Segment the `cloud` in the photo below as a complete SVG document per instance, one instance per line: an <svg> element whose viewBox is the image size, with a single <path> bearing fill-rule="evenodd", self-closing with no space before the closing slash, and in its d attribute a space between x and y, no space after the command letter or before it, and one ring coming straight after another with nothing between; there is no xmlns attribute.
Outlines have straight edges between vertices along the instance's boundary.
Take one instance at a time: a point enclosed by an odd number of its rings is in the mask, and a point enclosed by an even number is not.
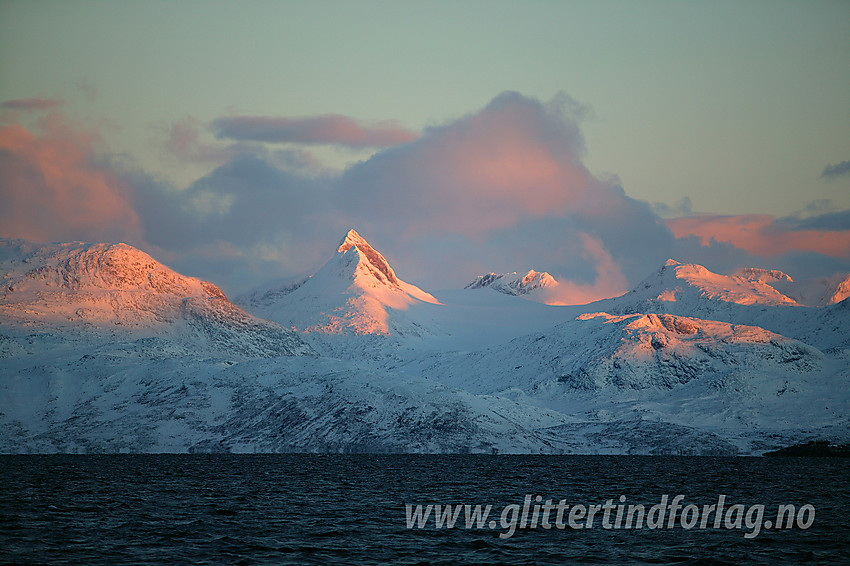
<svg viewBox="0 0 850 566"><path fill-rule="evenodd" d="M628 291L629 284L620 267L599 239L586 234L581 234L580 238L585 255L593 264L596 275L592 283L582 283L571 280L562 281L549 293L544 295L546 304L557 305L586 304L599 299L618 296Z"/></svg>
<svg viewBox="0 0 850 566"><path fill-rule="evenodd" d="M142 226L128 198L131 188L109 168L98 164L94 148L98 135L70 125L58 115L54 114L40 121L35 134L18 124L10 124L0 128L0 173L0 236L25 238L40 241L86 240L141 242Z"/></svg>
<svg viewBox="0 0 850 566"><path fill-rule="evenodd" d="M303 147L295 146L273 146L257 142L234 142L227 140L217 140L210 134L208 125L191 116L186 117L157 127L157 135L152 144L159 150L162 165L169 169L181 184L191 184L198 176L209 174L212 168L225 165L244 156L253 156L281 170L300 174L306 177L318 177L328 174L328 167L312 153Z"/></svg>
<svg viewBox="0 0 850 566"><path fill-rule="evenodd" d="M850 231L850 210L844 210L842 211L828 212L812 216L792 219L794 230L815 230L837 232L846 231Z"/></svg>
<svg viewBox="0 0 850 566"><path fill-rule="evenodd" d="M524 215L562 214L567 206L582 201L593 180L578 158L583 143L576 123L556 109L547 109L540 102L512 93L503 93L480 112L447 124L426 130L421 139L382 152L346 171L342 180L344 201L353 209L374 214L394 223L396 232L410 236L426 234L435 230L459 233L469 236L511 225Z"/></svg>
<svg viewBox="0 0 850 566"><path fill-rule="evenodd" d="M182 162L191 162L205 164L222 164L238 153L229 147L218 144L207 143L203 141L203 124L194 117L189 116L171 123L167 128L164 146L164 151L169 155Z"/></svg>
<svg viewBox="0 0 850 566"><path fill-rule="evenodd" d="M690 212L688 200L666 208L629 198L615 177L595 177L583 164L584 145L580 125L586 109L562 94L547 102L509 92L499 95L479 111L425 130L421 135L383 149L341 173L323 171L299 147L273 146L257 141L212 140L205 124L191 117L171 125L166 133L170 149L179 160L213 166L212 170L179 189L124 159L109 159L96 132L74 126L54 112L30 130L13 123L0 130L0 235L38 240L124 241L141 247L180 272L213 280L232 295L269 280L310 272L334 253L337 242L348 228L355 227L385 254L401 277L429 290L460 288L478 275L492 271L548 271L562 283L554 302L585 302L622 293L670 257L724 272L747 266L800 269L804 275L827 275L850 264L850 214L825 202L813 203L797 216L688 216L664 220L658 213Z"/></svg>
<svg viewBox="0 0 850 566"><path fill-rule="evenodd" d="M531 268L550 271L554 275L588 281L605 271L586 259L601 256L588 253L582 242L597 241L630 278L636 269L645 275L646 263L662 262L672 246L673 236L647 205L628 197L619 185L595 178L582 163L584 144L579 125L585 110L564 94L547 103L511 92L501 94L480 111L443 125L427 129L417 141L387 149L348 169L341 178L339 201L376 233L386 237L403 255L407 242L425 238L444 253L443 260L460 269L463 256L490 259L493 265L513 264L509 271ZM469 240L476 250L456 246L460 236Z"/></svg>
<svg viewBox="0 0 850 566"><path fill-rule="evenodd" d="M228 292L245 290L269 279L308 271L330 256L335 243L350 226L347 219L339 218L333 205L334 189L332 179L283 169L262 155L245 153L234 155L225 163L181 190L140 171L123 171L122 175L133 187L133 205L145 229L145 241L173 262L172 266L188 273L220 283Z"/></svg>
<svg viewBox="0 0 850 566"><path fill-rule="evenodd" d="M412 141L418 137L417 133L402 127L394 121L364 123L342 115L330 114L319 116L305 117L237 116L218 118L212 122L211 127L217 138L244 141L279 143L290 143L312 145L333 145L357 148L386 147Z"/></svg>
<svg viewBox="0 0 850 566"><path fill-rule="evenodd" d="M274 240L277 235L289 236L290 240L314 235L312 225L325 222L333 215L332 188L325 179L313 179L276 167L265 159L248 154L237 156L205 177L199 179L179 195L185 209L201 226L200 237L225 239L239 245L244 245Z"/></svg>
<svg viewBox="0 0 850 566"><path fill-rule="evenodd" d="M10 110L33 111L54 109L64 104L63 99L53 98L26 98L24 99L18 99L8 100L0 103L0 107Z"/></svg>
<svg viewBox="0 0 850 566"><path fill-rule="evenodd" d="M689 216L693 214L691 198L686 196L673 205L661 202L654 202L650 205L654 213L663 218L671 218L685 216Z"/></svg>
<svg viewBox="0 0 850 566"><path fill-rule="evenodd" d="M15 207L20 222L7 230L32 239L118 239L141 244L187 273L212 279L226 288L242 290L263 280L312 270L333 253L334 244L350 226L370 235L403 277L431 289L459 287L484 271L545 270L571 286L574 296L597 298L623 288L623 281L644 276L647 267L665 260L673 243L673 235L647 205L628 197L619 185L593 177L581 162L584 144L579 126L584 109L563 95L547 103L513 93L503 93L478 112L424 131L421 137L383 150L340 174L321 174L304 166L302 156L280 155L262 145L243 142L217 148L204 142L200 123L190 119L173 125L168 136L173 151L183 159L222 163L183 190L169 185L150 174L103 160L93 162L91 141L76 136L76 152L53 151L50 160L35 161L32 171L81 171L93 175L82 192L93 197L67 207L68 217L47 206L57 220L44 224L36 212L39 207ZM17 194L33 204L32 182L15 182ZM47 145L58 144L56 133L46 130L29 136ZM100 210L72 223L76 211ZM76 155L69 164L62 161L61 154Z"/></svg>
<svg viewBox="0 0 850 566"><path fill-rule="evenodd" d="M792 217L778 219L769 215L709 215L677 218L665 221L677 238L696 236L706 247L714 241L727 243L758 256L771 257L794 252L810 252L840 258L850 257L850 230L847 226L847 211L803 219Z"/></svg>
<svg viewBox="0 0 850 566"><path fill-rule="evenodd" d="M758 267L783 270L794 278L806 278L830 276L838 272L850 272L850 211L837 209L830 200L817 200L808 204L800 212L784 217L765 215L701 215L665 220L677 237L672 257L688 262L701 264L716 272L732 273L744 267Z"/></svg>
<svg viewBox="0 0 850 566"><path fill-rule="evenodd" d="M823 170L821 174L821 178L828 179L833 179L846 176L850 176L850 160L844 161L834 165L827 165Z"/></svg>
<svg viewBox="0 0 850 566"><path fill-rule="evenodd" d="M214 242L228 243L248 256L248 249L280 263L276 275L312 269L333 252L333 245L350 226L368 234L393 263L400 275L432 290L460 286L485 271L546 270L570 285L574 296L598 298L623 289L623 280L645 276L646 267L667 259L674 236L646 204L632 199L612 180L597 180L581 163L584 146L579 125L586 109L562 94L548 103L514 93L503 93L478 112L427 130L414 140L387 148L340 174L320 174L303 164L302 156L279 156L262 146L244 142L226 147L204 145L200 122L190 119L172 125L170 141L174 153L186 159L226 159L220 166L183 190L140 187L151 182L136 178L136 206L152 245L194 253L195 259L214 256L197 250Z"/></svg>

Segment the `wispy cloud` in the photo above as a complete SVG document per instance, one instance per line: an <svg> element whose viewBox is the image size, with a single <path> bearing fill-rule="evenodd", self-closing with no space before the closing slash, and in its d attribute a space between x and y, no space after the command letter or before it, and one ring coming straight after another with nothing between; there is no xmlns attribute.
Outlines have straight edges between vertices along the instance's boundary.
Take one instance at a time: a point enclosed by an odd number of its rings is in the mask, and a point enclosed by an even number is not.
<svg viewBox="0 0 850 566"><path fill-rule="evenodd" d="M331 114L322 116L302 117L238 116L217 118L210 126L218 139L276 143L290 143L312 145L333 145L357 148L375 148L386 147L412 141L418 137L417 133L402 127L394 121L367 123L361 122L347 116Z"/></svg>
<svg viewBox="0 0 850 566"><path fill-rule="evenodd" d="M568 280L559 283L551 293L543 292L548 304L556 305L585 304L603 298L618 296L628 291L628 282L621 268L608 252L601 241L586 234L581 234L580 238L583 249L583 253L593 264L596 275L592 283L584 283Z"/></svg>
<svg viewBox="0 0 850 566"><path fill-rule="evenodd" d="M180 161L186 162L222 164L239 152L228 146L218 143L208 143L203 140L204 127L201 121L191 116L187 116L168 125L163 149L171 156Z"/></svg>
<svg viewBox="0 0 850 566"><path fill-rule="evenodd" d="M26 98L24 99L14 99L5 101L0 103L0 107L11 110L33 111L38 110L46 110L58 107L64 104L63 99L53 98Z"/></svg>
<svg viewBox="0 0 850 566"><path fill-rule="evenodd" d="M677 218L665 221L677 238L697 236L703 245L708 246L713 241L727 243L755 255L770 257L793 252L811 252L841 258L850 258L850 229L847 225L847 213L843 212L802 219L793 217L778 219L770 215L709 215Z"/></svg>
<svg viewBox="0 0 850 566"><path fill-rule="evenodd" d="M850 176L850 160L844 161L834 165L827 165L823 170L821 174L821 178L828 179L834 179L839 177Z"/></svg>
<svg viewBox="0 0 850 566"><path fill-rule="evenodd" d="M843 210L841 211L827 212L813 216L809 216L800 218L793 218L793 229L798 230L812 230L829 231L833 232L838 231L850 231L850 210Z"/></svg>
<svg viewBox="0 0 850 566"><path fill-rule="evenodd" d="M684 216L689 216L693 214L691 198L686 196L677 202L671 205L672 204L661 202L655 202L651 203L652 211L663 218L672 218Z"/></svg>

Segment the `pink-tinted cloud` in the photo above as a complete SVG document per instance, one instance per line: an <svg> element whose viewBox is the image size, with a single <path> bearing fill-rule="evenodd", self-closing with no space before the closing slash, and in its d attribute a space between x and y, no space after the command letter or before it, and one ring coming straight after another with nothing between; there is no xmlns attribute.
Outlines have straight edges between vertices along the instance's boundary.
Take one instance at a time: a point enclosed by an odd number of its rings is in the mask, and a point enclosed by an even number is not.
<svg viewBox="0 0 850 566"><path fill-rule="evenodd" d="M244 141L305 144L310 145L335 145L355 148L386 147L412 141L418 137L417 133L402 127L394 121L363 123L346 116L333 114L329 115L306 117L236 116L219 118L212 123L212 128L217 138Z"/></svg>
<svg viewBox="0 0 850 566"><path fill-rule="evenodd" d="M18 99L8 100L0 103L0 107L10 110L20 110L24 111L45 110L53 109L65 103L62 99L54 98L27 98L25 99Z"/></svg>
<svg viewBox="0 0 850 566"><path fill-rule="evenodd" d="M412 143L385 151L346 172L343 181L346 200L355 208L367 208L396 223L398 232L411 236L447 231L472 236L513 225L524 216L562 215L570 209L587 209L589 201L588 192L598 189L605 190L586 170L579 159L582 143L575 121L555 109L513 93L504 93L479 112L443 126L429 129L422 138Z"/></svg>
<svg viewBox="0 0 850 566"><path fill-rule="evenodd" d="M71 240L139 242L143 231L138 218L128 200L129 187L107 168L94 162L93 148L97 138L96 134L72 127L54 113L41 121L37 133L15 123L0 127L0 236L32 239L38 241L66 241Z"/></svg>
<svg viewBox="0 0 850 566"><path fill-rule="evenodd" d="M584 249L584 256L591 261L596 272L596 277L592 283L581 283L570 280L560 281L558 285L550 290L544 291L545 303L553 305L562 305L585 304L598 300L622 295L628 290L629 284L621 269L606 249L602 241L587 234L580 234L580 240Z"/></svg>
<svg viewBox="0 0 850 566"><path fill-rule="evenodd" d="M578 124L582 116L566 97L547 103L511 92L501 94L480 111L444 125L428 129L417 141L387 149L348 169L340 179L337 201L347 213L363 219L353 224L385 237L402 258L409 256L408 243L425 240L441 252L440 274L456 276L474 258L489 271L523 271L531 268L548 271L562 281L573 281L572 294L592 298L602 288L621 290L624 272L629 277L645 277L646 266L662 262L673 241L672 235L647 204L630 199L618 185L595 178L582 163L583 141ZM616 269L607 269L599 252L603 251ZM466 281L481 273L466 273Z"/></svg>
<svg viewBox="0 0 850 566"><path fill-rule="evenodd" d="M367 233L402 278L430 291L460 287L481 273L536 270L548 271L562 283L551 302L578 303L621 293L669 257L701 263L718 272L750 266L776 267L798 277L834 273L850 266L850 212L822 204L788 219L769 216L692 216L663 221L649 204L629 198L615 179L596 179L582 164L581 112L565 96L550 103L506 92L473 114L427 129L419 136L406 130L388 147L341 173L317 172L304 148L212 138L206 124L190 118L174 123L166 133L168 149L180 161L215 165L215 169L179 190L157 175L114 166L98 152L104 145L95 132L70 124L57 114L49 114L32 129L10 121L17 112L9 108L0 127L0 236L49 241L124 241L145 247L181 271L215 281L229 292L243 291L266 280L311 271L333 252L341 235L352 226ZM322 131L320 120L298 119L285 140L303 143L377 143L361 124ZM663 211L668 215L689 214L686 200L679 207Z"/></svg>
<svg viewBox="0 0 850 566"><path fill-rule="evenodd" d="M769 215L739 215L735 216L699 216L670 219L665 222L678 238L695 235L705 247L710 245L712 240L731 244L752 254L762 256L775 256L794 251L803 252L813 252L839 258L850 258L850 229L806 229L804 223L788 220L779 220Z"/></svg>

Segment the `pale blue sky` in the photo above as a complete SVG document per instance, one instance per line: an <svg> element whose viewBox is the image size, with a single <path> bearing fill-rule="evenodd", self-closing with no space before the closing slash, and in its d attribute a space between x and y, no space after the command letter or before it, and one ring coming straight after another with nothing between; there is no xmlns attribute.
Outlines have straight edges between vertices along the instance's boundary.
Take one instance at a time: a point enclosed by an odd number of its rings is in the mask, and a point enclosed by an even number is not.
<svg viewBox="0 0 850 566"><path fill-rule="evenodd" d="M292 116L338 113L364 120L395 120L415 130L478 110L500 92L511 89L546 101L561 90L594 110L582 125L587 147L585 162L594 174L616 173L627 193L636 198L671 203L690 196L695 210L708 212L789 214L816 199L831 199L841 208L850 207L848 179L826 182L818 177L824 166L850 159L850 1L786 2L772 0L743 2L565 2L220 2L0 1L0 100L56 96L67 100L67 114L110 125L104 130L115 151L129 153L146 167L185 183L201 171L181 171L161 160L154 143L159 129L190 115L204 122L228 113ZM94 98L87 97L81 83L97 91ZM362 154L344 154L334 159L354 159Z"/></svg>

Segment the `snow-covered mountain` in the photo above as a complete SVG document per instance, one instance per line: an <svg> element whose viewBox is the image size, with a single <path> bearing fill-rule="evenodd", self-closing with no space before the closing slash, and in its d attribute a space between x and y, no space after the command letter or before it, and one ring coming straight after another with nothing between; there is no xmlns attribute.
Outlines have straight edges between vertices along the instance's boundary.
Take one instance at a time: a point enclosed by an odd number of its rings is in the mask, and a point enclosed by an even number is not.
<svg viewBox="0 0 850 566"><path fill-rule="evenodd" d="M51 331L69 335L84 334L92 340L134 339L153 336L162 336L198 347L226 350L251 356L257 354L268 356L312 354L312 349L294 333L266 320L258 319L232 304L216 286L200 279L183 276L158 262L142 251L125 244L92 244L74 243L39 245L21 240L0 240L0 314L3 331L11 332Z"/></svg>
<svg viewBox="0 0 850 566"><path fill-rule="evenodd" d="M790 276L780 270L776 270L760 268L744 268L733 274L754 281L759 281L763 283L771 284L779 282L793 282Z"/></svg>
<svg viewBox="0 0 850 566"><path fill-rule="evenodd" d="M434 296L399 278L383 256L352 228L342 239L333 256L312 275L294 281L262 287L237 298L236 302L252 313L297 331L321 354L342 358L364 355L382 358L397 358L399 350L421 346L422 339L444 334L432 317L439 302Z"/></svg>
<svg viewBox="0 0 850 566"><path fill-rule="evenodd" d="M468 289L477 289L488 288L509 295L524 296L533 295L536 299L542 290L550 289L558 285L557 280L548 273L531 270L524 274L520 274L516 272L498 274L493 272L478 277L463 288Z"/></svg>
<svg viewBox="0 0 850 566"><path fill-rule="evenodd" d="M714 273L702 266L694 264L685 264L669 259L664 265L636 286L623 297L623 301L645 301L655 303L672 303L681 302L692 304L702 300L719 301L744 305L789 306L797 303L760 279L746 277L742 275L731 276Z"/></svg>
<svg viewBox="0 0 850 566"><path fill-rule="evenodd" d="M727 277L699 266L669 261L625 295L582 306L552 306L508 295L533 296L551 289L547 273L490 275L477 279L477 288L430 294L400 279L380 253L351 229L324 266L308 277L263 287L239 299L251 315L234 305L212 284L178 274L137 249L121 244L35 244L18 240L0 242L0 451L334 451L756 454L789 443L817 438L850 441L850 299L814 308L781 288L795 282L782 272L749 269ZM840 297L841 278L835 278L833 296Z"/></svg>
<svg viewBox="0 0 850 566"><path fill-rule="evenodd" d="M586 305L587 309L615 314L648 313L662 313L762 327L773 332L799 340L825 351L842 352L850 348L850 306L846 300L824 307L807 307L773 288L791 277L775 270L765 275L764 270L744 270L733 276L714 273L702 266L669 261L623 296Z"/></svg>
<svg viewBox="0 0 850 566"><path fill-rule="evenodd" d="M850 274L843 273L835 275L831 278L827 279L827 290L822 296L819 305L829 305L841 302L850 297Z"/></svg>
<svg viewBox="0 0 850 566"><path fill-rule="evenodd" d="M555 450L552 443L534 430L564 422L557 412L479 396L429 380L392 374L337 359L319 358L294 332L250 315L234 305L212 284L178 274L137 249L121 244L70 244L38 245L23 241L1 241L0 245L3 291L0 308L0 452L345 451L474 452ZM434 300L428 295L399 280L383 258L353 232L344 240L336 257L315 276L338 292L331 274L361 292L356 296L396 304L403 292L402 301Z"/></svg>
<svg viewBox="0 0 850 566"><path fill-rule="evenodd" d="M240 297L237 301L256 314L306 333L369 335L418 335L431 332L404 314L413 306L424 303L439 304L433 296L398 278L386 259L352 228L342 240L333 256L311 276L287 285L259 289Z"/></svg>

